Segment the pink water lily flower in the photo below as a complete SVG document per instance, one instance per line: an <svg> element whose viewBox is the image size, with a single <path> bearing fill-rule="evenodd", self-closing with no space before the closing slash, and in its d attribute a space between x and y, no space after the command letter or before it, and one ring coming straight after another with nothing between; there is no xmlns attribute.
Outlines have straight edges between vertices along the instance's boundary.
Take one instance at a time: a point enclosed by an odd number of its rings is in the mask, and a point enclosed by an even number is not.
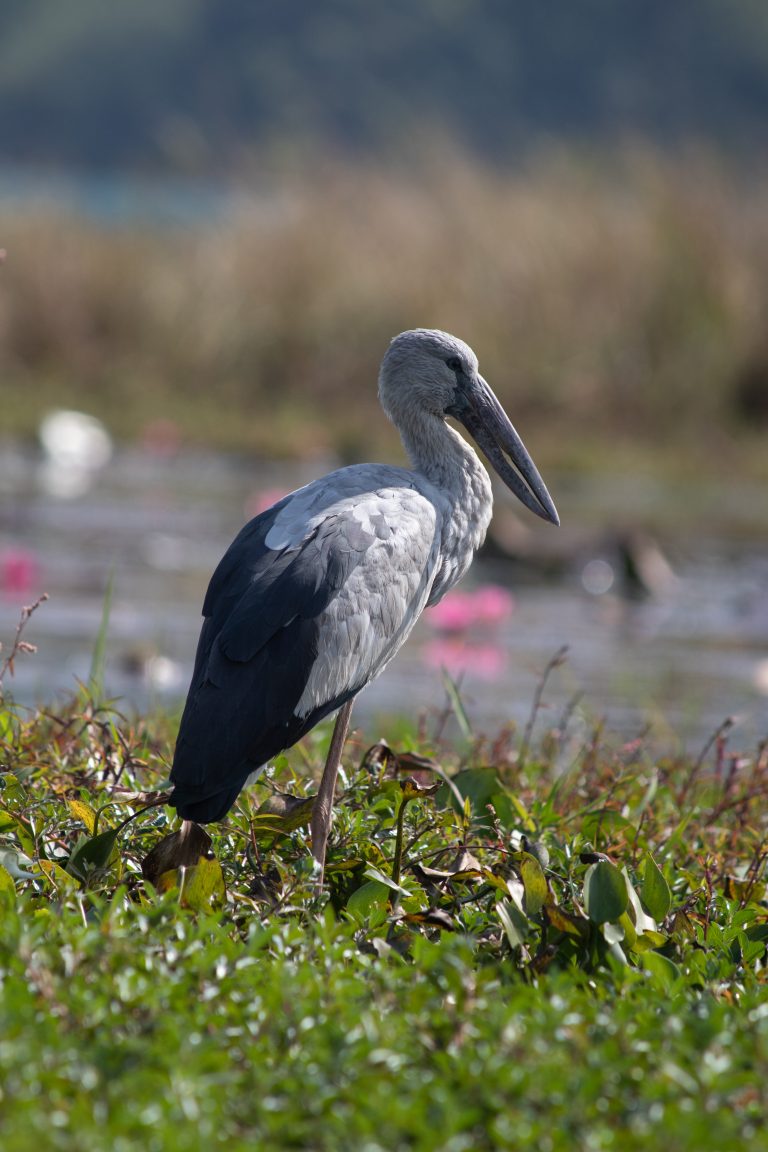
<svg viewBox="0 0 768 1152"><path fill-rule="evenodd" d="M463 631L474 625L488 625L497 624L510 616L514 608L514 599L511 593L503 587L487 583L474 591L454 591L447 594L440 603L428 610L426 618L433 626L442 631L455 632Z"/></svg>

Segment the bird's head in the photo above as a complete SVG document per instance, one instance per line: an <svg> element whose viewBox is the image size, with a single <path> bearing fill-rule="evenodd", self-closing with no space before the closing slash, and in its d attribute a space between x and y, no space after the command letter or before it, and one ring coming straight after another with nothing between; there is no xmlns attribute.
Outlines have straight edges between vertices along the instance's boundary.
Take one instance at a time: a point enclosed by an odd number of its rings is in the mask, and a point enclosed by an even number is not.
<svg viewBox="0 0 768 1152"><path fill-rule="evenodd" d="M416 329L402 333L393 339L383 360L379 377L379 396L385 412L401 428L417 409L442 419L449 416L459 421L475 439L504 483L535 514L552 523L560 524L556 508L525 446L488 384L479 373L477 357L471 348L458 338L438 330Z"/></svg>

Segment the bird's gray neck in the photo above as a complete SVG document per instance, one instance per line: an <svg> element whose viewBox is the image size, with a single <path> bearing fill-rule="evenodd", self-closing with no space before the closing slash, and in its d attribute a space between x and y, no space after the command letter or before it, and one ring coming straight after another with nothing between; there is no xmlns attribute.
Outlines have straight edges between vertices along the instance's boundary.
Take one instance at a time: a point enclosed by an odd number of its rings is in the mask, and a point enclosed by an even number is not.
<svg viewBox="0 0 768 1152"><path fill-rule="evenodd" d="M492 513L492 488L488 474L472 447L440 417L421 412L408 421L400 423L401 438L414 470L428 481L451 506L451 514L446 519L443 531L452 537L444 542L444 554L452 554L451 574L445 573L445 581L439 580L440 596L461 577L468 567L475 552L483 543Z"/></svg>

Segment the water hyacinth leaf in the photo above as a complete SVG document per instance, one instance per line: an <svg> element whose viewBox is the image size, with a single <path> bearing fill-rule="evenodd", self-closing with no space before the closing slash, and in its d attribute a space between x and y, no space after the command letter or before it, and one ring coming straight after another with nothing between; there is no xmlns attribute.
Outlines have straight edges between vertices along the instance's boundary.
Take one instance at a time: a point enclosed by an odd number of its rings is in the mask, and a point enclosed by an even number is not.
<svg viewBox="0 0 768 1152"><path fill-rule="evenodd" d="M350 895L346 907L347 911L355 920L360 921L367 919L373 912L385 908L389 900L390 888L379 880L369 880L358 888Z"/></svg>
<svg viewBox="0 0 768 1152"><path fill-rule="evenodd" d="M96 821L96 814L94 809L87 803L79 800L68 800L68 806L72 815L84 825L89 835L93 837Z"/></svg>
<svg viewBox="0 0 768 1152"><path fill-rule="evenodd" d="M549 893L546 877L541 866L536 858L528 853L523 853L520 869L525 895L525 910L528 916L536 917L547 900Z"/></svg>
<svg viewBox="0 0 768 1152"><path fill-rule="evenodd" d="M664 921L668 913L671 905L671 895L668 883L662 872L651 855L647 854L645 860L643 878L640 895L645 906L652 917L658 922Z"/></svg>
<svg viewBox="0 0 768 1152"><path fill-rule="evenodd" d="M584 901L590 920L594 923L617 922L626 910L629 901L629 895L625 878L621 871L609 861L602 860L588 868L584 882Z"/></svg>
<svg viewBox="0 0 768 1152"><path fill-rule="evenodd" d="M213 904L224 900L226 892L222 870L219 862L215 857L211 859L201 855L196 865L185 870L180 892L181 904L195 911L205 911Z"/></svg>
<svg viewBox="0 0 768 1152"><path fill-rule="evenodd" d="M81 880L86 880L89 874L107 867L110 862L115 850L118 833L118 829L110 829L93 837L84 837L78 840L67 864L67 872Z"/></svg>

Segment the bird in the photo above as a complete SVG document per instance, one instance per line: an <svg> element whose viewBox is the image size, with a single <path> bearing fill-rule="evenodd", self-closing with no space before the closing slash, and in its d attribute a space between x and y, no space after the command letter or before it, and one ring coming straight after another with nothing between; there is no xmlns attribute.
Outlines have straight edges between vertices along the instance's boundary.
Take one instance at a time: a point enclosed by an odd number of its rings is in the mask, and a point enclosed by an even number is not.
<svg viewBox="0 0 768 1152"><path fill-rule="evenodd" d="M403 645L423 610L439 601L462 578L483 541L492 515L492 483L474 448L447 420L456 420L470 433L504 483L532 513L558 526L557 510L525 446L479 369L477 357L468 344L442 330L418 328L397 334L385 353L377 380L380 405L399 433L411 467L363 463L340 468L277 501L243 527L215 569L203 603L203 621L190 686L179 729L170 778L173 786L169 801L186 825L222 821L242 790L277 755L293 745L327 716L338 713L310 822L312 853L322 881L336 780L355 696L382 672Z"/></svg>

